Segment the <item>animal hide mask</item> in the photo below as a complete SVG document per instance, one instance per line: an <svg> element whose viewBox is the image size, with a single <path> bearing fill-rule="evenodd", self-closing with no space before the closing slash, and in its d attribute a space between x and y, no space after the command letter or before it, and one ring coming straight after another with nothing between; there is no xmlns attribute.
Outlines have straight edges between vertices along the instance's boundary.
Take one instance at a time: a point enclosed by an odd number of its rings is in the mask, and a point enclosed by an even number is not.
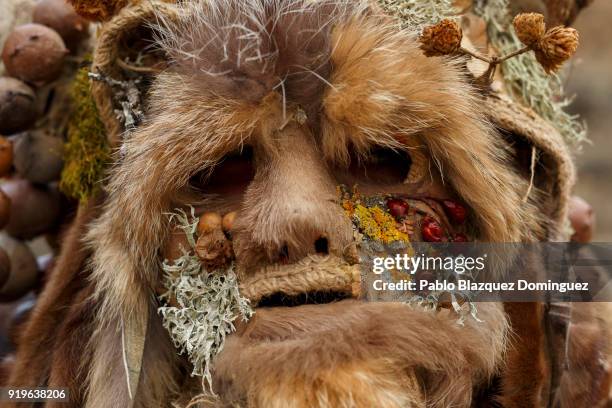
<svg viewBox="0 0 612 408"><path fill-rule="evenodd" d="M101 33L93 71L110 75L98 55L118 39L107 34L119 21L153 35L154 53L164 59L164 69L149 77L142 123L122 134L99 206L91 205L89 219L81 213L73 241L87 244L78 262L87 265L80 280L78 301L68 309L65 330L75 327L88 344L68 346L82 350L83 359L63 377L54 373L44 380L51 384L69 378L75 389L72 406L89 408L194 406L209 407L428 407L471 406L476 394L504 370L511 322L501 303L478 303L478 319L469 317L459 324L456 312L442 307L432 311L398 302L365 302L361 284L371 251L406 250L414 242L531 242L553 236L552 226L565 217L564 208L541 211L546 191L565 195L573 177L570 163L565 184L544 185L521 172L516 144L507 142L518 130L490 115L508 108L503 99L485 98L474 85L462 57L425 57L412 27L407 29L366 0L197 0L175 4L142 2L125 8ZM543 151L541 164L557 172L547 138L528 141ZM98 97L98 108L112 110L109 100ZM116 126L107 126L112 139L120 139Z"/></svg>

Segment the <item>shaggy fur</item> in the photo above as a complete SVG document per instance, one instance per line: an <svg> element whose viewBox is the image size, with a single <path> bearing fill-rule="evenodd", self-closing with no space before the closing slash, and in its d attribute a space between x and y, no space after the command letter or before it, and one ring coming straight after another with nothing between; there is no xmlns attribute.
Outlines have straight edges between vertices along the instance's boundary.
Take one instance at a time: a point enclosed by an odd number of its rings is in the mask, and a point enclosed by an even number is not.
<svg viewBox="0 0 612 408"><path fill-rule="evenodd" d="M544 304L526 302L524 303L505 303L504 308L509 317L509 323L514 335L508 348L506 362L501 380L502 391L499 400L504 407L525 408L534 408L541 407L548 399L546 383L548 377L543 323L543 312Z"/></svg>
<svg viewBox="0 0 612 408"><path fill-rule="evenodd" d="M323 306L302 306L297 314L290 308L258 309L255 319L244 331L229 339L215 366L217 387L229 402L246 397L246 406L263 407L370 407L469 406L472 398L472 387L492 375L500 363L505 345L506 323L501 306L492 303L479 305L481 316L488 324L480 324L471 319L465 326L458 326L453 312L425 313L421 309L414 310L404 304L366 303L346 301ZM427 394L421 396L411 394L412 388L403 389L403 384L409 381L415 371L419 371L419 378Z"/></svg>
<svg viewBox="0 0 612 408"><path fill-rule="evenodd" d="M432 156L444 180L474 211L473 221L482 240L501 242L528 240L539 224L532 208L520 200L523 183L506 164L506 153L486 123L456 61L423 57L411 33L401 31L390 19L376 15L361 1L307 1L228 0L215 2L198 1L185 3L176 24L161 22L160 41L172 61L172 68L159 75L152 88L147 121L123 145L124 156L111 171L103 214L93 223L86 240L93 251L91 265L98 310L91 345L93 364L89 372L88 408L130 405L121 353L121 327L142 327L144 316L155 315L154 289L159 279L159 255L169 231L164 213L182 205L191 175L212 169L223 155L248 143L255 148L256 175L245 196L235 234L235 250L240 274L255 273L258 266L275 262L279 247L286 242L292 262L313 251L312 239L323 234L330 240L330 254L343 258L352 245L350 224L335 202L335 182L328 169L332 163L346 164L350 149L366 155L376 144L402 149L418 140ZM364 349L359 359L332 366L348 379L352 371L356 389L382 389L381 393L353 396L361 401L401 405L415 396L403 394L389 373L415 372L422 381L427 405L441 407L469 401L473 385L491 375L502 354L506 320L494 305L485 324L464 332L434 315L410 312L392 305L347 306L356 338L346 337L345 352L359 347L359 337L377 352ZM274 362L275 348L245 346L251 352L220 357L219 373L236 379L226 393L248 392L245 398L260 406L273 406L288 392L287 381L300 384L296 371L282 382L261 384L240 374L237 363L254 369L272 359L265 371L272 373L280 365ZM144 349L144 361L159 360L155 368L143 367L142 395L149 393L156 398L136 397L136 406L167 406L167 399L177 389L176 362L170 356L171 346L151 336ZM320 353L307 352L316 381L294 398L298 407L316 400L324 407L345 398L349 389L314 367L327 364ZM380 358L396 351L403 355L394 365ZM421 344L414 334L438 327L422 338L429 342ZM405 316L405 330L389 316ZM376 320L376 332L385 338L367 338ZM314 319L305 326L314 331L318 323ZM371 312L369 308L390 308L388 312ZM286 368L296 369L300 356ZM456 338L463 338L464 346L453 344ZM339 304L333 311L341 315L344 309ZM398 335L394 342L385 332ZM307 343L316 346L316 335ZM311 309L304 309L306 323ZM410 374L403 381L414 383Z"/></svg>

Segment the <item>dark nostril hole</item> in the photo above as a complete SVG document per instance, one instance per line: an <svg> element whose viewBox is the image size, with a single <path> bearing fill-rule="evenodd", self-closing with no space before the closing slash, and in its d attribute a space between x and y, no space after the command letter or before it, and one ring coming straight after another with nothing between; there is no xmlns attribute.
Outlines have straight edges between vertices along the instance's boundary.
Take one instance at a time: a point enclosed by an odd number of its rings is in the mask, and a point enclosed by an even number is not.
<svg viewBox="0 0 612 408"><path fill-rule="evenodd" d="M316 240L314 244L316 253L321 254L327 254L329 253L328 242L327 238L323 237L321 237Z"/></svg>
<svg viewBox="0 0 612 408"><path fill-rule="evenodd" d="M280 250L279 255L279 261L280 263L284 263L288 262L289 255L288 248L288 247L285 243Z"/></svg>

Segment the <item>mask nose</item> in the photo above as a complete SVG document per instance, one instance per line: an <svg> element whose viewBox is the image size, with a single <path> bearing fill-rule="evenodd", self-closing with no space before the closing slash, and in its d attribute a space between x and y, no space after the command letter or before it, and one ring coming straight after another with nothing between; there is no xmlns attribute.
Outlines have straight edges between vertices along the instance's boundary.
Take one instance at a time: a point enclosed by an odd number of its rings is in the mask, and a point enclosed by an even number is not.
<svg viewBox="0 0 612 408"><path fill-rule="evenodd" d="M292 263L314 254L351 258L348 254L354 253L352 224L339 205L335 182L329 173L310 132L296 124L290 124L276 134L274 148L258 147L256 153L256 174L245 195L244 204L234 230L234 245L239 271L250 271L272 263Z"/></svg>

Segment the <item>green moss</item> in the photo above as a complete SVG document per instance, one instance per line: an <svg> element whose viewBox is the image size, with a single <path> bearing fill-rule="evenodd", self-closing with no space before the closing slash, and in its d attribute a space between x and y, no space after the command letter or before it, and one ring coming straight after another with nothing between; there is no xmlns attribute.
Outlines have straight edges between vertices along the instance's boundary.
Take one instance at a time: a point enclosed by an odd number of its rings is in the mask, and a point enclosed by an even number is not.
<svg viewBox="0 0 612 408"><path fill-rule="evenodd" d="M65 146L65 162L60 181L60 188L63 193L70 197L85 201L99 188L99 182L102 178L106 167L110 160L110 150L104 125L100 119L95 103L92 97L88 75L89 69L86 67L79 70L75 77L71 94L72 100L72 108L68 128L68 137Z"/></svg>

